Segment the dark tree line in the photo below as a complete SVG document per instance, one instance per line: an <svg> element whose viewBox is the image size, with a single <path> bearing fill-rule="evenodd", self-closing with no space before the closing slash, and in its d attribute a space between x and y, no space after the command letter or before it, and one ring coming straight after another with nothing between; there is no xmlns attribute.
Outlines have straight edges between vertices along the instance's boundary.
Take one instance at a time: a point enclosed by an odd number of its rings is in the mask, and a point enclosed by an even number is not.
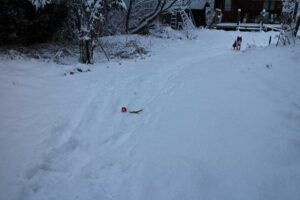
<svg viewBox="0 0 300 200"><path fill-rule="evenodd" d="M85 63L93 63L93 50L97 44L97 40L100 36L118 33L145 33L151 23L155 21L161 13L166 11L175 5L180 5L181 0L0 0L0 45L28 45L56 40L60 41L73 40L79 44L80 54L80 62Z"/></svg>
<svg viewBox="0 0 300 200"><path fill-rule="evenodd" d="M58 30L62 25L63 19L65 19L67 15L67 10L65 4L48 4L42 9L36 9L34 5L30 1L24 0L0 0L0 45L7 45L16 44L29 45L35 43L45 42L51 40L53 36Z"/></svg>
<svg viewBox="0 0 300 200"><path fill-rule="evenodd" d="M93 63L93 49L95 46L96 39L102 34L104 34L105 24L109 24L105 19L107 14L112 10L125 9L125 3L121 0L0 0L0 45L31 45L37 43L41 43L56 40L61 41L72 40L79 43L80 49L80 61L83 63Z"/></svg>

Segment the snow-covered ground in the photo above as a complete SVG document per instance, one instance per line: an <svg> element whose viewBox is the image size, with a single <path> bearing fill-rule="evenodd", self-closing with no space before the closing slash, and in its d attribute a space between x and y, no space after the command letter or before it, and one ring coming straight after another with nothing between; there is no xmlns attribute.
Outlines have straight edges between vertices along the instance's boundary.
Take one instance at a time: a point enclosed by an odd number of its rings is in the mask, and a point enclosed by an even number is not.
<svg viewBox="0 0 300 200"><path fill-rule="evenodd" d="M198 38L193 40L184 40L161 39L152 37L120 36L115 39L124 40L128 37L135 37L142 41L151 45L151 56L140 59L106 61L87 67L77 64L73 66L64 66L30 59L0 60L0 200L107 200L216 200L296 200L300 198L300 45L282 46L277 48L273 45L267 47L269 36L277 33L246 33L198 30L193 33ZM243 51L237 52L230 50L236 35L243 35ZM63 76L67 69L76 67L89 68L92 72ZM145 109L139 114L121 113L121 106L126 106L130 110ZM246 48L247 43L253 48Z"/></svg>

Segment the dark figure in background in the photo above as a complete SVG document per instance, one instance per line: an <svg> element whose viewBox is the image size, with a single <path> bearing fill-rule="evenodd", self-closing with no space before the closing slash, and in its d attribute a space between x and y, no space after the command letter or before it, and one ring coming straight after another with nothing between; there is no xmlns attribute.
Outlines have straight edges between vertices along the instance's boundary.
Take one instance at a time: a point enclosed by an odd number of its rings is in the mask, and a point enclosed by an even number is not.
<svg viewBox="0 0 300 200"><path fill-rule="evenodd" d="M235 41L234 41L233 45L233 49L239 51L241 47L242 39L241 35L240 37L239 35Z"/></svg>

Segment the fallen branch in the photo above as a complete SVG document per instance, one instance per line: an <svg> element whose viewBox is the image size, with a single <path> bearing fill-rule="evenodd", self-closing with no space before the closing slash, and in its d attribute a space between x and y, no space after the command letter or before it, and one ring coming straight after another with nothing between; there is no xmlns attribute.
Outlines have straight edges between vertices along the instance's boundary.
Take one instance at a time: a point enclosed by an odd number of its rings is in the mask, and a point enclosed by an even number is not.
<svg viewBox="0 0 300 200"><path fill-rule="evenodd" d="M129 111L129 113L134 114L138 114L144 110L142 109L135 111Z"/></svg>

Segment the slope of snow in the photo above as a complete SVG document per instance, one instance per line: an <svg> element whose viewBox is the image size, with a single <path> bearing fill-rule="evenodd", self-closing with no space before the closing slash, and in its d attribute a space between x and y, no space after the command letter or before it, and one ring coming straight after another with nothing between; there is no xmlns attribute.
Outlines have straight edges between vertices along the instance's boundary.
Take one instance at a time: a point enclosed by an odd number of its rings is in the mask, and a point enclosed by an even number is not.
<svg viewBox="0 0 300 200"><path fill-rule="evenodd" d="M100 63L88 67L92 71L63 77L66 67L34 60L2 60L0 64L0 199L28 199L33 200L54 199L75 200L113 199L150 200L215 199L248 200L258 199L271 200L281 199L297 200L300 196L300 73L300 44L276 48L272 45L267 47L270 35L274 36L277 33L246 33L199 30L193 33L198 37L194 40L170 40L147 37L138 39L152 44L152 56L141 60L125 60ZM243 36L243 52L235 52L231 50L232 42L238 34ZM138 115L119 112L122 106L126 106L130 110L145 109ZM128 36L120 36L117 40L125 40ZM87 67L78 64L68 67Z"/></svg>

